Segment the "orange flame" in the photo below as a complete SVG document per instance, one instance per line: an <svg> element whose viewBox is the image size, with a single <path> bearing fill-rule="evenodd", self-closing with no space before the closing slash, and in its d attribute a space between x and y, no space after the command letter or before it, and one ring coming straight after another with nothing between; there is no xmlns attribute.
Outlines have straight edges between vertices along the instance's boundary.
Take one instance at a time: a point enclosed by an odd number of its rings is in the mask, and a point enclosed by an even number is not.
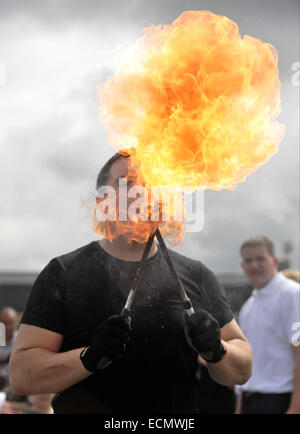
<svg viewBox="0 0 300 434"><path fill-rule="evenodd" d="M124 147L134 146L136 151L132 158L133 163L139 164L141 174L147 186L187 186L218 190L225 189L232 190L249 175L276 153L284 132L284 126L275 120L281 111L280 96L280 83L278 75L277 52L273 46L248 35L241 38L237 24L226 17L214 14L208 11L186 11L170 25L154 26L144 29L144 34L130 49L125 60L115 74L99 89L100 113L112 145L118 150Z"/></svg>
<svg viewBox="0 0 300 434"><path fill-rule="evenodd" d="M123 150L119 152L132 158L121 159L121 170L122 176L116 180L120 175L120 167L117 168L117 172L113 173L113 178L108 180L108 185L102 187L97 193L97 204L93 210L93 231L98 235L103 236L111 241L121 235L129 244L133 241L140 243L146 242L150 234L154 233L159 226L162 233L176 244L180 242L184 235L184 231L183 220L185 216L185 212L183 204L182 192L170 190L170 188L149 190L145 185L140 173L139 166L135 165L134 159L135 149ZM121 179L122 185L116 185ZM127 183L123 184L125 178ZM126 174L124 174L126 168Z"/></svg>

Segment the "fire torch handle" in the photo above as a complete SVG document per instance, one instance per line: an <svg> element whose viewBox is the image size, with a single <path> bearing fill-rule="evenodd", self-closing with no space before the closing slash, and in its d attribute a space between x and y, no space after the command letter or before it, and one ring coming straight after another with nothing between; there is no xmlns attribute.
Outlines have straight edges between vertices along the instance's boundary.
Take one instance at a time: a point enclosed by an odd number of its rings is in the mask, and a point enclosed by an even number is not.
<svg viewBox="0 0 300 434"><path fill-rule="evenodd" d="M112 360L107 357L102 357L104 358L101 358L97 365L97 369L99 370L104 369L109 366L112 362ZM130 312L129 310L124 307L120 315L126 317L131 321Z"/></svg>

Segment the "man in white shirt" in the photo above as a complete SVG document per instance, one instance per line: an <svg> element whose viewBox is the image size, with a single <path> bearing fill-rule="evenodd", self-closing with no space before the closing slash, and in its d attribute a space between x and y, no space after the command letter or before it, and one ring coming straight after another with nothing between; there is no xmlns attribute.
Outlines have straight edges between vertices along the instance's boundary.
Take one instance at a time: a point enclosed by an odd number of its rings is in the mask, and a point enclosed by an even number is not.
<svg viewBox="0 0 300 434"><path fill-rule="evenodd" d="M299 333L295 332L300 325L300 298L299 283L286 278L278 269L279 262L274 253L273 243L265 237L260 236L251 238L243 243L240 250L242 258L242 267L246 275L250 280L255 288L249 298L242 307L239 319L240 327L250 343L253 353L253 364L252 375L246 383L238 388L241 393L237 408L237 413L251 414L260 413L300 413L300 348Z"/></svg>

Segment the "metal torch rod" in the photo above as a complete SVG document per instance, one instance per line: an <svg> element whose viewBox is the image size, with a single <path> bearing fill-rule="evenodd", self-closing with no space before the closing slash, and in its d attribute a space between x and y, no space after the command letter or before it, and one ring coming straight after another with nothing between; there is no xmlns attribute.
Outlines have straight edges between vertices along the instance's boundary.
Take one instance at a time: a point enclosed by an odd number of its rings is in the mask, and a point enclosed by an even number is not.
<svg viewBox="0 0 300 434"><path fill-rule="evenodd" d="M155 232L151 235L150 235L146 244L142 257L141 261L139 263L134 280L132 284L127 298L126 303L121 313L122 316L128 316L136 293L136 291L142 275L142 271L145 265L154 239L156 234L156 232Z"/></svg>
<svg viewBox="0 0 300 434"><path fill-rule="evenodd" d="M176 269L170 256L169 253L159 229L157 229L155 233L168 265L171 273L179 290L179 292L184 304L184 308L185 308L188 315L191 316L194 312L194 310L190 300L187 296L186 292L181 281Z"/></svg>

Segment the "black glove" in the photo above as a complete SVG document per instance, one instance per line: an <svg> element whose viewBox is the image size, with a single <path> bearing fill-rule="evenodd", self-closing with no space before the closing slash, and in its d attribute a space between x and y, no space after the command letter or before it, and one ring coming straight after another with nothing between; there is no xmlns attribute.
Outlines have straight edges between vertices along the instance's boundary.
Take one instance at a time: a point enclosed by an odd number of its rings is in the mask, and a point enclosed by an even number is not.
<svg viewBox="0 0 300 434"><path fill-rule="evenodd" d="M205 310L201 309L186 319L186 324L187 332L192 344L202 358L208 362L214 363L220 361L223 356L226 352L226 349L221 341L219 324L217 320Z"/></svg>
<svg viewBox="0 0 300 434"><path fill-rule="evenodd" d="M125 351L126 344L129 342L131 330L130 318L119 315L115 315L110 317L97 327L91 340L90 345L83 350L80 355L80 358L85 368L91 372L95 371L100 360L104 358L112 361L121 359Z"/></svg>

